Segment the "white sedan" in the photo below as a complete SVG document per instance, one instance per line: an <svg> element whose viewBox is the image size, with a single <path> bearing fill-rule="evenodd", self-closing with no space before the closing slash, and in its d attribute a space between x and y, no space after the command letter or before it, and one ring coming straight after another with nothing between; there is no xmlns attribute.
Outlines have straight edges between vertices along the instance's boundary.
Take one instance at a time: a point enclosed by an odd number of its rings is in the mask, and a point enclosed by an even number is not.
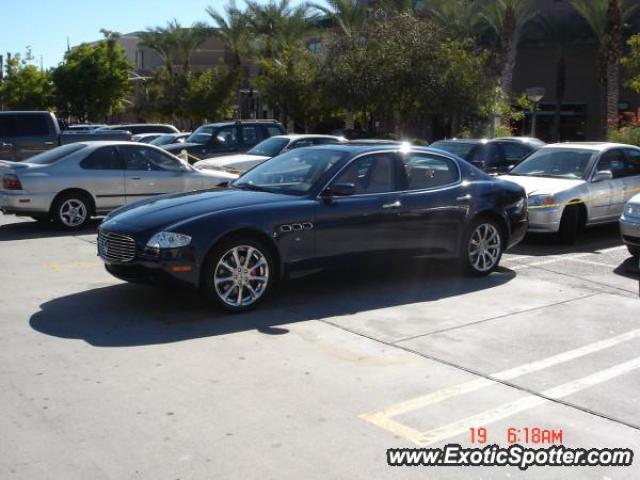
<svg viewBox="0 0 640 480"><path fill-rule="evenodd" d="M239 175L259 164L282 153L298 148L318 145L342 143L347 141L342 137L328 135L310 134L290 134L273 136L259 143L245 153L215 157L198 161L194 165L197 169L231 173Z"/></svg>
<svg viewBox="0 0 640 480"><path fill-rule="evenodd" d="M567 143L547 145L533 153L502 178L520 184L527 191L529 208L529 231L556 233L567 243L574 242L581 227L617 221L622 213L626 202L640 191L640 148L628 145L609 143L586 143Z"/></svg>
<svg viewBox="0 0 640 480"><path fill-rule="evenodd" d="M0 176L2 183L0 190L0 209L3 213L27 216L46 221L52 220L65 229L76 229L81 227L94 215L104 214L121 205L160 194L192 191L206 189L227 184L238 176L221 172L212 173L195 169L183 160L156 146L120 141L103 141L99 142L82 142L65 145L37 155L24 162L0 161Z"/></svg>

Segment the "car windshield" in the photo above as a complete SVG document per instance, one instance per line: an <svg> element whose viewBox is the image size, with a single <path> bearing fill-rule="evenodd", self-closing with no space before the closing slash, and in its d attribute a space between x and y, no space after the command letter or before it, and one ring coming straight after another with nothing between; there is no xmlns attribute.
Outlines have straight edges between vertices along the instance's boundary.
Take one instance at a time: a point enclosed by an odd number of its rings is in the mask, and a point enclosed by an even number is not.
<svg viewBox="0 0 640 480"><path fill-rule="evenodd" d="M278 138L273 137L260 142L247 152L249 154L265 156L274 157L288 144L289 140L285 138Z"/></svg>
<svg viewBox="0 0 640 480"><path fill-rule="evenodd" d="M591 150L578 148L544 148L535 152L512 170L509 175L551 177L556 178L579 179L585 178L591 159L595 153Z"/></svg>
<svg viewBox="0 0 640 480"><path fill-rule="evenodd" d="M466 159L475 144L471 143L459 142L452 142L441 141L433 143L429 147L440 149L454 154Z"/></svg>
<svg viewBox="0 0 640 480"><path fill-rule="evenodd" d="M55 148L44 152L34 156L25 161L27 163L45 165L51 164L69 155L86 148L87 144L77 143L70 144Z"/></svg>
<svg viewBox="0 0 640 480"><path fill-rule="evenodd" d="M176 137L176 135L172 134L165 134L158 137L157 137L150 141L149 143L155 145L164 145L172 143Z"/></svg>
<svg viewBox="0 0 640 480"><path fill-rule="evenodd" d="M202 126L195 130L194 133L189 136L186 141L189 143L205 144L209 143L216 129L215 127L207 126Z"/></svg>
<svg viewBox="0 0 640 480"><path fill-rule="evenodd" d="M248 172L233 183L232 187L240 189L255 190L300 195L307 194L322 175L347 156L348 152L334 150L313 148L311 149L297 149L275 157L260 164Z"/></svg>

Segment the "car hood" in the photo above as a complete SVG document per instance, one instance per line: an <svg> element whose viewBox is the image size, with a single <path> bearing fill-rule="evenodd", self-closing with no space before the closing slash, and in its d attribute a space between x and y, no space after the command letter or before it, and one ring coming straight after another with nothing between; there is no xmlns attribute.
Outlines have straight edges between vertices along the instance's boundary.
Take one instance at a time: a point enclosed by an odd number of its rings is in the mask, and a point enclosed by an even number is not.
<svg viewBox="0 0 640 480"><path fill-rule="evenodd" d="M508 175L498 177L503 180L507 180L520 185L526 190L528 196L542 194L550 195L573 189L574 188L584 184L586 181L579 179L567 179L543 177Z"/></svg>
<svg viewBox="0 0 640 480"><path fill-rule="evenodd" d="M227 155L206 159L199 161L193 165L197 168L205 168L218 167L231 166L238 163L252 161L261 162L270 158L271 157L251 154L235 154L233 155Z"/></svg>
<svg viewBox="0 0 640 480"><path fill-rule="evenodd" d="M102 225L107 230L138 232L163 228L204 215L213 214L235 209L278 202L290 197L286 195L266 192L260 192L223 188L216 188L208 190L177 194L164 195L145 200L118 208L106 217Z"/></svg>

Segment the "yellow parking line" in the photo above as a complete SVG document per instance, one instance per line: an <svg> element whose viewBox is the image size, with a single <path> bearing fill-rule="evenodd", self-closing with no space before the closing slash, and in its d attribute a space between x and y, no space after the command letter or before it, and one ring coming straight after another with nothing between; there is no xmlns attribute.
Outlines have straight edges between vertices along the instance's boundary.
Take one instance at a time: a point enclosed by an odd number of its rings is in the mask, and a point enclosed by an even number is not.
<svg viewBox="0 0 640 480"><path fill-rule="evenodd" d="M597 372L593 374L544 391L541 396L529 395L521 399L504 404L492 409L465 418L426 432L422 436L418 444L424 446L439 442L468 431L470 427L487 425L550 401L549 399L560 399L588 388L610 380L640 368L640 357L634 359Z"/></svg>
<svg viewBox="0 0 640 480"><path fill-rule="evenodd" d="M54 263L46 262L48 263L43 263L44 268L48 269L55 272L61 272L82 270L86 270L96 268L100 265L96 262L76 262Z"/></svg>
<svg viewBox="0 0 640 480"><path fill-rule="evenodd" d="M478 390L497 383L495 380L509 380L519 377L579 358L619 344L640 337L640 329L636 329L617 336L589 344L542 359L496 373L490 376L494 379L482 378L444 388L435 392L402 402L397 403L379 411L359 415L362 419L394 433L414 443L423 444L426 432L420 432L393 419L395 417ZM466 423L466 430L470 426L481 426L481 423L473 424ZM452 427L446 431L451 431Z"/></svg>

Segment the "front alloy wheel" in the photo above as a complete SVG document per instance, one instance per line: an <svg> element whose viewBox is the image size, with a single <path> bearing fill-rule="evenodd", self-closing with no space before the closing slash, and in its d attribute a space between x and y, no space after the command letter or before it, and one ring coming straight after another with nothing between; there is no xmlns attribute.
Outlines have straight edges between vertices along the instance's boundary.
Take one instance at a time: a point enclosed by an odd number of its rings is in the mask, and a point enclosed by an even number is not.
<svg viewBox="0 0 640 480"><path fill-rule="evenodd" d="M250 310L263 298L271 287L273 270L271 257L267 249L257 242L250 239L227 243L216 250L209 258L204 281L205 294L225 309L236 312Z"/></svg>
<svg viewBox="0 0 640 480"><path fill-rule="evenodd" d="M484 220L474 224L468 239L466 250L467 256L466 262L468 270L475 275L485 275L490 273L498 266L502 253L502 239L499 227L492 221L488 220Z"/></svg>

